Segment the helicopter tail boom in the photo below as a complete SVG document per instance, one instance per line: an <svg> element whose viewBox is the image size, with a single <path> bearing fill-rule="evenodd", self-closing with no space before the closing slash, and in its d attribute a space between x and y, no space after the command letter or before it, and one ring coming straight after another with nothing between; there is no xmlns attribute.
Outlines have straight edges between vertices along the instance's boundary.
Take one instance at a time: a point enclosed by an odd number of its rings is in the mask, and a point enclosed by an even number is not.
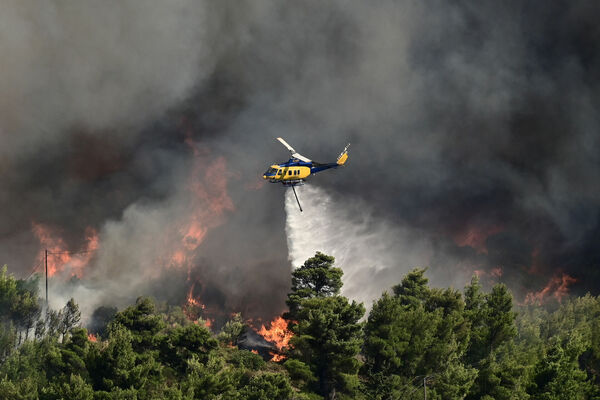
<svg viewBox="0 0 600 400"><path fill-rule="evenodd" d="M348 151L347 151L350 145L350 142L344 149L337 159L337 165L344 165L348 158Z"/></svg>

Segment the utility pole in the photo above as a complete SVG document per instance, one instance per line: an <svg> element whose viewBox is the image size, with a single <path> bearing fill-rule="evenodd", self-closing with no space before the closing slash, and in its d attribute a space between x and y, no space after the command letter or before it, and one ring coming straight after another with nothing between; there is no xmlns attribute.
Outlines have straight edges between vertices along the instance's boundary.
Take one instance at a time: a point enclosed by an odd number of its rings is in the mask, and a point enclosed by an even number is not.
<svg viewBox="0 0 600 400"><path fill-rule="evenodd" d="M45 249L45 281L46 309L46 315L48 312L49 305L48 302L48 251L49 250Z"/></svg>

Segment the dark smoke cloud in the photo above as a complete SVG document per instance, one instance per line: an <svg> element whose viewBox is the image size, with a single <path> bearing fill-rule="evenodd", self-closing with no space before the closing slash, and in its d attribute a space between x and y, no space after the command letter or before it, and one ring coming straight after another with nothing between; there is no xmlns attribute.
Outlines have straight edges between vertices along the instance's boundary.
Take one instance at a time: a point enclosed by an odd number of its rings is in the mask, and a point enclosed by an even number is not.
<svg viewBox="0 0 600 400"><path fill-rule="evenodd" d="M376 238L385 236L386 265L378 269L369 291L373 296L396 282L413 264L428 263L435 283L461 285L472 270L504 269L497 277L522 294L539 288L560 271L576 277L576 290L599 292L598 262L600 142L598 113L600 29L595 20L599 6L588 1L476 3L431 1L307 2L221 2L91 3L66 7L53 2L33 7L17 2L8 4L0 17L0 51L6 64L0 73L0 185L0 253L4 261L24 277L36 263L39 244L31 231L32 220L57 228L73 250L84 246L83 234L89 225L99 230L102 247L93 261L93 273L73 293L89 300L88 309L100 304L121 305L145 291L176 302L188 286L186 273L165 270L155 262L165 244L156 242L171 222L186 218L186 188L194 158L189 140L209 151L208 164L223 155L228 194L234 206L209 231L199 249L193 266L205 286L214 288L205 301L265 318L282 310L289 281L288 241L282 188L261 185L259 175L271 162L284 160L288 154L273 138L282 135L303 154L320 161L332 161L347 142L353 142L348 168L314 177L310 184L328 194L347 222ZM478 243L465 241L469 234L482 236ZM365 275L350 268L358 280Z"/></svg>

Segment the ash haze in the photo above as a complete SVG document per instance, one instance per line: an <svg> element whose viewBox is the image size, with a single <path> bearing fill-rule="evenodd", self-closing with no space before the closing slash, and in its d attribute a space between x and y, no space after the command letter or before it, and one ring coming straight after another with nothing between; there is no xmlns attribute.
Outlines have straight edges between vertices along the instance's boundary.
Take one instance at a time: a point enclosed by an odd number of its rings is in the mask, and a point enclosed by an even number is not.
<svg viewBox="0 0 600 400"><path fill-rule="evenodd" d="M41 225L50 236L62 239L62 250L87 249L86 232L97 232L98 248L77 278L68 279L75 271L67 262L51 280L51 306L59 307L73 294L88 314L99 305L124 305L144 293L180 305L190 292L212 310L241 311L248 317L270 318L284 310L291 269L317 250L332 252L346 272L344 293L367 303L394 284L413 266L427 266L434 285L462 287L475 271L487 282L507 282L520 302L566 275L570 292L600 294L600 188L600 28L596 22L600 5L591 1L473 3L433 1L294 1L179 1L167 2L7 2L0 17L0 168L0 261L22 278L39 269L42 241L33 228ZM347 167L315 176L299 193L306 211L300 215L283 187L261 183L260 174L273 162L286 160L287 152L274 138L281 135L301 153L319 161L332 161L347 142L353 142Z"/></svg>

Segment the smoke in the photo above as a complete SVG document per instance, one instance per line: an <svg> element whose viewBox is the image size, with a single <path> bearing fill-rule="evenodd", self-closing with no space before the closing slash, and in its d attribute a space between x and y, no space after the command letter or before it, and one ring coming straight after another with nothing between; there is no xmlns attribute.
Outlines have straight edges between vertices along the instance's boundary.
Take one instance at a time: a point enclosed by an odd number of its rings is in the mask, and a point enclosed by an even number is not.
<svg viewBox="0 0 600 400"><path fill-rule="evenodd" d="M300 266L317 251L336 257L336 265L344 270L342 291L344 295L362 302L369 306L372 300L381 296L381 291L400 281L405 274L414 267L430 265L434 249L429 241L420 233L404 227L392 225L381 219L374 216L367 204L360 202L351 203L342 199L336 201L324 190L316 187L304 186L296 189L303 208L301 213L291 188L286 191L286 208L287 218L286 229L290 259L294 267Z"/></svg>
<svg viewBox="0 0 600 400"><path fill-rule="evenodd" d="M0 79L0 85L3 95L0 110L2 147L0 154L3 158L35 153L42 146L51 146L70 134L72 129L82 129L100 135L117 128L120 135L138 135L140 124L154 118L176 102L184 99L194 85L200 84L213 68L211 53L207 39L205 7L195 2L181 0L169 3L154 1L143 5L130 1L95 2L83 4L65 4L53 1L33 5L11 0L0 17L1 53L5 61Z"/></svg>
<svg viewBox="0 0 600 400"><path fill-rule="evenodd" d="M330 1L221 1L217 3L179 0L174 2L91 2L69 6L54 1L33 5L15 1L6 4L0 17L0 53L5 61L0 76L0 255L13 271L26 278L39 263L40 242L32 230L34 223L48 228L71 252L86 248L89 228L98 233L98 247L79 279L69 279L68 270L52 279L52 306L74 294L88 311L99 305L122 306L143 293L181 305L191 285L207 307L267 318L284 310L290 269L318 250L334 253L345 272L345 294L367 301L397 282L412 266L428 266L433 284L461 287L475 271L490 281L505 281L521 298L549 287L598 293L600 254L596 245L600 224L600 175L599 105L598 6L585 1L476 4L466 2ZM281 135L301 153L318 161L332 161L347 142L353 142L347 167L315 176L299 193L306 212L300 215L281 188L260 182L260 173L275 161L284 161L288 154L274 139ZM547 285L565 274L560 285Z"/></svg>
<svg viewBox="0 0 600 400"><path fill-rule="evenodd" d="M489 262L486 245L478 249L473 247L476 241L473 235L469 236L471 243L461 245L433 236L430 232L407 225L394 224L376 215L368 203L355 199L339 198L335 199L323 189L307 185L295 189L303 208L301 213L291 188L286 191L286 230L290 260L294 268L300 266L317 251L334 256L336 265L344 271L342 293L348 297L364 303L367 307L385 291L389 290L414 268L427 268L432 285L462 289L474 273L479 275L484 284L496 283L503 273L502 268L494 270L493 264ZM524 296L523 291L519 290L518 296ZM517 284L512 286L516 289L521 289Z"/></svg>
<svg viewBox="0 0 600 400"><path fill-rule="evenodd" d="M527 292L541 290L552 278L565 272L577 280L570 289L598 292L597 251L592 250L598 228L598 189L591 183L599 179L599 120L591 110L598 105L598 30L588 15L595 7L586 2L559 3L539 14L537 4L470 5L466 3L423 2L418 5L383 2L358 14L358 4L343 8L329 23L346 27L338 47L311 60L310 54L285 82L276 110L295 110L311 122L302 135L286 139L302 153L320 159L324 153L334 154L333 145L341 147L348 139L353 143L348 169L312 181L335 199L336 209L356 226L362 226L363 213L351 211L342 199L357 202L389 226L415 234L434 249L431 255L422 253L417 265L428 262L434 283L464 285L454 279L475 272L494 280L508 283L522 300ZM386 239L388 227L370 226L368 233ZM400 260L414 261L413 252L395 253ZM318 138L327 131L327 141ZM319 45L327 42L313 38Z"/></svg>

